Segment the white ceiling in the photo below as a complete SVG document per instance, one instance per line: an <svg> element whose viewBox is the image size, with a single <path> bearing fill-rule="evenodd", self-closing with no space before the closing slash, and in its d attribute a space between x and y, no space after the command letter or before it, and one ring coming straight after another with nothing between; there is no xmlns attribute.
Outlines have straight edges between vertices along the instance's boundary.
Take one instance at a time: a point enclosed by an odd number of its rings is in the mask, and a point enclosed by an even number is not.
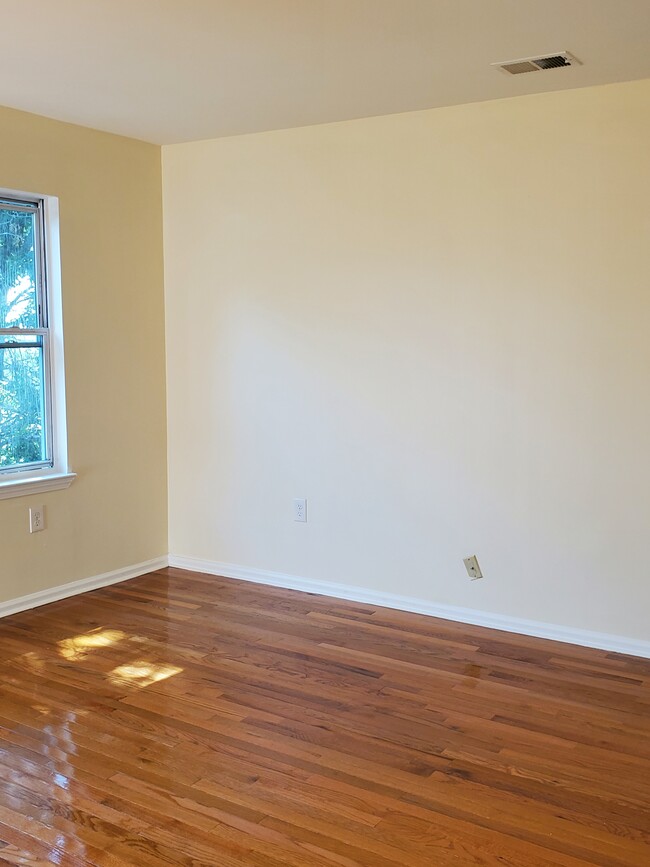
<svg viewBox="0 0 650 867"><path fill-rule="evenodd" d="M169 143L339 120L611 82L650 77L650 0L0 0L0 104L158 143ZM491 62L561 51L569 50L584 62L584 66L511 77L490 67Z"/></svg>

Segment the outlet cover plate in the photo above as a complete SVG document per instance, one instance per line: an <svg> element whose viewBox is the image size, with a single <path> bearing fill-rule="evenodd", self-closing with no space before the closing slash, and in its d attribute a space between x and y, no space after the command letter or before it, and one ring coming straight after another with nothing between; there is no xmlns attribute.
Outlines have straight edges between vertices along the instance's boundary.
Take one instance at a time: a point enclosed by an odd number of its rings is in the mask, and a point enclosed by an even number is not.
<svg viewBox="0 0 650 867"><path fill-rule="evenodd" d="M482 578L482 573L476 556L474 555L464 558L463 562L464 562L468 575L472 580L476 580Z"/></svg>
<svg viewBox="0 0 650 867"><path fill-rule="evenodd" d="M293 501L293 505L294 521L306 523L307 521L307 500L303 498L295 498Z"/></svg>
<svg viewBox="0 0 650 867"><path fill-rule="evenodd" d="M31 507L29 510L29 529L30 533L34 533L42 531L45 529L45 510L43 505Z"/></svg>

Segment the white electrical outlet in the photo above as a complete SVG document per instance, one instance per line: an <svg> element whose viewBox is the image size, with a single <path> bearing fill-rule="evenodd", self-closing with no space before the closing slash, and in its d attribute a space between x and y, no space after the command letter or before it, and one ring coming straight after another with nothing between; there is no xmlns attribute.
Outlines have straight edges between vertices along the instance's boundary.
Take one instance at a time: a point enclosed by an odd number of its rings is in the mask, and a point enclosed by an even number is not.
<svg viewBox="0 0 650 867"><path fill-rule="evenodd" d="M29 508L29 523L30 533L34 533L39 532L45 529L45 515L44 506L39 506Z"/></svg>
<svg viewBox="0 0 650 867"><path fill-rule="evenodd" d="M476 556L473 555L463 559L468 575L472 580L476 580L482 578L482 573Z"/></svg>
<svg viewBox="0 0 650 867"><path fill-rule="evenodd" d="M297 498L293 500L294 521L299 522L307 522L307 500L303 498Z"/></svg>

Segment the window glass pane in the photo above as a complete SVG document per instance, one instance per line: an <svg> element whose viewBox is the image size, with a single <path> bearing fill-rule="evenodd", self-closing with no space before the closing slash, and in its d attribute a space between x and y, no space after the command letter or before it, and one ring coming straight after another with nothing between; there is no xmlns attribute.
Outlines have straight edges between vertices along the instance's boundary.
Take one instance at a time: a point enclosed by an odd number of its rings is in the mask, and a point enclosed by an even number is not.
<svg viewBox="0 0 650 867"><path fill-rule="evenodd" d="M24 327L29 328L39 328L38 320L36 264L37 260L35 239L36 211L30 210L12 209L8 207L0 207L0 328Z"/></svg>
<svg viewBox="0 0 650 867"><path fill-rule="evenodd" d="M0 339L0 471L28 464L48 461L45 432L44 361L42 338L21 335L17 341L12 338L10 342L6 336Z"/></svg>

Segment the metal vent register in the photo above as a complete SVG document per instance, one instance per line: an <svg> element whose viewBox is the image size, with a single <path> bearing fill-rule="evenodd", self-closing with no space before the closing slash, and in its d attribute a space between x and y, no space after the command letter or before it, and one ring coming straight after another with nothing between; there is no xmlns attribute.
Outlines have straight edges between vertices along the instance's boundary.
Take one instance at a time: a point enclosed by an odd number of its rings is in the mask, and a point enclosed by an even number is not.
<svg viewBox="0 0 650 867"><path fill-rule="evenodd" d="M568 52L562 52L557 54L545 55L540 57L530 58L523 58L515 60L499 62L491 64L506 73L512 75L517 75L531 72L535 72L581 65L580 61Z"/></svg>

